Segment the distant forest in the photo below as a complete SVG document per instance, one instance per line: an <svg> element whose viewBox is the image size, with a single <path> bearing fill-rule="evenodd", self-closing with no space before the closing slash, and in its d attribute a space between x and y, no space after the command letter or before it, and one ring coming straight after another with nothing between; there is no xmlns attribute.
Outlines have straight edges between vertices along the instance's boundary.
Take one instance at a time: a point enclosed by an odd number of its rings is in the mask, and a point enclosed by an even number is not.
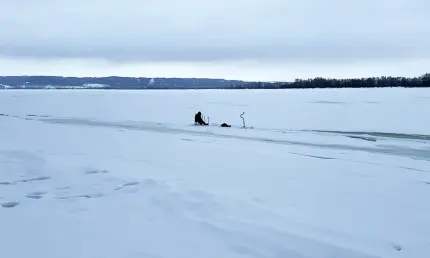
<svg viewBox="0 0 430 258"><path fill-rule="evenodd" d="M297 79L293 82L251 82L236 80L213 79L203 78L157 78L135 77L72 77L50 76L0 76L0 89L104 89L294 89L317 88L365 88L388 87L430 87L430 72L421 76L412 78L400 77L381 77L342 79L334 79L318 77L311 79Z"/></svg>
<svg viewBox="0 0 430 258"><path fill-rule="evenodd" d="M388 87L430 87L430 73L427 73L419 77L408 78L404 77L385 77L387 76L379 77L363 78L341 79L334 79L318 77L311 79L297 79L293 82L277 83L254 82L240 85L234 88L265 88L278 89L280 88L285 89L296 88L294 89L317 88L365 88Z"/></svg>

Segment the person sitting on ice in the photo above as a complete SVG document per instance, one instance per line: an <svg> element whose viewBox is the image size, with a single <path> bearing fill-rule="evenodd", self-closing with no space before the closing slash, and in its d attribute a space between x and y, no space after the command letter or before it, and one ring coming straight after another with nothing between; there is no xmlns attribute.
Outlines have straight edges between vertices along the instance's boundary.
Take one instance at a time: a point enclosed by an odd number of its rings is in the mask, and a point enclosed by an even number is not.
<svg viewBox="0 0 430 258"><path fill-rule="evenodd" d="M208 125L208 123L207 123L202 119L202 115L200 111L199 112L195 114L195 124L202 125Z"/></svg>

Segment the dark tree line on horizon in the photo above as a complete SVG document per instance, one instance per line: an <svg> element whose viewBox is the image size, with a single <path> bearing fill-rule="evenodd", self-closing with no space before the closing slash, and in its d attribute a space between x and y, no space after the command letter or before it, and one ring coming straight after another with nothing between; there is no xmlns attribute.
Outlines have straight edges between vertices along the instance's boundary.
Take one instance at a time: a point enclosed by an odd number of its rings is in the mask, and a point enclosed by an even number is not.
<svg viewBox="0 0 430 258"><path fill-rule="evenodd" d="M427 73L421 76L409 78L407 77L395 77L387 76L362 78L340 79L335 79L318 77L311 79L297 79L293 82L278 82L274 83L254 82L240 85L233 87L239 89L291 89L320 88L369 88L392 87L430 87L430 73Z"/></svg>
<svg viewBox="0 0 430 258"><path fill-rule="evenodd" d="M408 78L404 77L377 77L349 79L326 79L321 77L307 80L303 80L297 79L294 82L285 84L281 88L285 87L292 88L365 88L388 87L430 87L430 73L428 73L419 77Z"/></svg>
<svg viewBox="0 0 430 258"><path fill-rule="evenodd" d="M0 89L11 88L41 89L42 88L55 86L55 88L59 88L71 86L84 86L91 89L91 84L102 84L104 89L295 89L318 88L371 88L394 87L405 87L409 88L418 87L430 87L430 72L421 76L409 78L407 77L394 77L388 76L364 78L338 79L317 77L312 79L297 79L292 82L248 82L237 80L211 79L203 78L154 78L156 79L141 77L137 78L129 77L118 77L114 76L108 77L72 77L50 76L0 76ZM100 88L97 85L93 87Z"/></svg>
<svg viewBox="0 0 430 258"><path fill-rule="evenodd" d="M405 77L393 77L389 76L375 77L366 78L346 79L328 79L319 77L312 79L305 80L297 79L293 82L284 84L279 88L347 88L371 88L394 87L408 87L412 88L419 87L430 87L430 73L428 73L418 77L409 78Z"/></svg>

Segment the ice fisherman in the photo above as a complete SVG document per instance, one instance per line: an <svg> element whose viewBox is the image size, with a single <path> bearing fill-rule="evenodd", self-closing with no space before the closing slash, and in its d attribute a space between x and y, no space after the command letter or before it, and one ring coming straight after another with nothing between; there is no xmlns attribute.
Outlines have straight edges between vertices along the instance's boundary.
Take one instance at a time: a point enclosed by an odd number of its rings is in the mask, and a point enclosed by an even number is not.
<svg viewBox="0 0 430 258"><path fill-rule="evenodd" d="M207 123L202 119L202 115L200 111L199 112L195 114L195 124L202 125L208 125L208 123ZM220 125L222 126L220 127L231 127L231 125L226 124L228 123L224 123Z"/></svg>
<svg viewBox="0 0 430 258"><path fill-rule="evenodd" d="M201 125L208 125L208 123L207 123L203 120L201 112L199 110L199 112L195 114L195 123Z"/></svg>

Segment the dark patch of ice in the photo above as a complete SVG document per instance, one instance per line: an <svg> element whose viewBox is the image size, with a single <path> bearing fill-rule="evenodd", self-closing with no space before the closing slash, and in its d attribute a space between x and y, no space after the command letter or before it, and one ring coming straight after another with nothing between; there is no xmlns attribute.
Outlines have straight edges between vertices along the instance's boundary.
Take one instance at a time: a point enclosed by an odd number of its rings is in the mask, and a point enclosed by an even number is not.
<svg viewBox="0 0 430 258"><path fill-rule="evenodd" d="M40 181L47 180L51 178L50 176L42 176L38 177L28 179L20 180L19 181L19 182L23 182L27 183L28 182Z"/></svg>
<svg viewBox="0 0 430 258"><path fill-rule="evenodd" d="M302 156L308 157L322 159L331 160L336 159L331 157L327 157L312 155L304 154L292 152L289 153Z"/></svg>
<svg viewBox="0 0 430 258"><path fill-rule="evenodd" d="M85 198L83 199L99 198L105 196L103 193L94 193L92 194L85 194L70 196L65 196L59 197L56 199L68 200L72 199Z"/></svg>
<svg viewBox="0 0 430 258"><path fill-rule="evenodd" d="M313 130L314 132L331 133L342 134L353 135L357 136L358 135L368 135L376 137L392 138L397 139L421 140L430 140L430 135L418 134L409 134L399 133L381 132L377 132L367 131L369 132L363 131L345 131L325 130Z"/></svg>
<svg viewBox="0 0 430 258"><path fill-rule="evenodd" d="M375 138L370 137L358 136L347 136L347 137L355 139L359 139L367 141L375 142L378 140Z"/></svg>
<svg viewBox="0 0 430 258"><path fill-rule="evenodd" d="M63 186L65 187L60 187L54 188L57 190L67 190L71 188L70 186Z"/></svg>
<svg viewBox="0 0 430 258"><path fill-rule="evenodd" d="M120 190L127 187L134 186L139 184L139 182L127 182L129 183L125 183L121 185L114 189L115 191Z"/></svg>
<svg viewBox="0 0 430 258"><path fill-rule="evenodd" d="M402 166L398 166L398 168L400 168L410 170L422 172L429 172L424 170L414 168L406 167Z"/></svg>
<svg viewBox="0 0 430 258"><path fill-rule="evenodd" d="M39 199L43 198L46 193L47 192L35 192L28 194L26 197L30 199Z"/></svg>
<svg viewBox="0 0 430 258"><path fill-rule="evenodd" d="M107 170L88 170L90 171L87 171L84 173L89 175L92 174L105 174L110 172Z"/></svg>
<svg viewBox="0 0 430 258"><path fill-rule="evenodd" d="M17 202L5 202L7 203L2 203L1 206L5 208L12 208L17 206L21 203Z"/></svg>
<svg viewBox="0 0 430 258"><path fill-rule="evenodd" d="M396 244L392 246L394 247L393 248L398 251L401 251L402 250L402 246L401 246L397 244Z"/></svg>
<svg viewBox="0 0 430 258"><path fill-rule="evenodd" d="M321 148L326 148L353 151L362 151L372 153L401 156L407 157L415 159L430 160L430 149L416 149L408 147L382 147L378 146L372 147L353 146L345 144L331 144L327 143L323 144L303 141L287 140L281 140L262 137L254 137L239 135L228 135L205 131L188 130L183 128L175 128L165 124L161 124L146 122L137 123L129 124L131 123L113 122L88 120L84 119L66 118L61 119L40 119L40 121L56 124L65 124L78 126L103 127L120 129L135 130L171 134L183 134L195 136L200 136L216 138L230 139L268 143L272 144L293 145ZM362 136L363 135L377 137L387 137L403 139L430 140L430 135L403 134L376 132L357 132L335 131L313 130L300 130L300 132L317 132L356 135ZM256 130L266 130L257 128Z"/></svg>

